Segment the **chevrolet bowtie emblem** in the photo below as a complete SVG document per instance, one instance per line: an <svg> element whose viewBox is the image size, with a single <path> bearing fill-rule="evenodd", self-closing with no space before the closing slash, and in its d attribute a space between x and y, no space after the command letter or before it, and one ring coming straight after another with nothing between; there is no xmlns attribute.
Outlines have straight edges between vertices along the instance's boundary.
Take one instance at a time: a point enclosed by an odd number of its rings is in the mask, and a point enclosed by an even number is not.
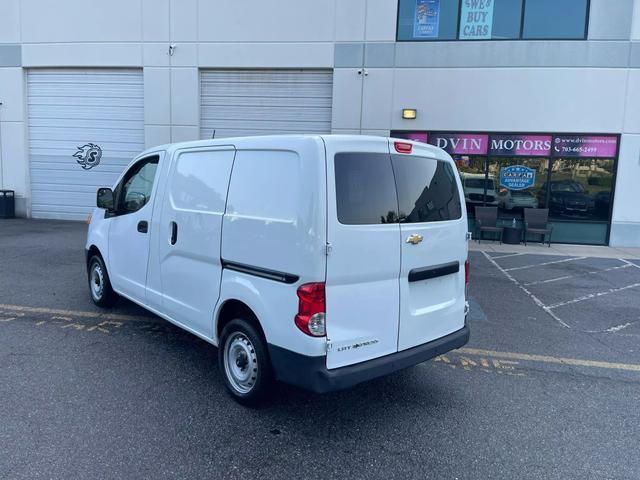
<svg viewBox="0 0 640 480"><path fill-rule="evenodd" d="M423 236L418 234L412 234L406 239L406 243L412 244L414 245L418 244L423 241Z"/></svg>

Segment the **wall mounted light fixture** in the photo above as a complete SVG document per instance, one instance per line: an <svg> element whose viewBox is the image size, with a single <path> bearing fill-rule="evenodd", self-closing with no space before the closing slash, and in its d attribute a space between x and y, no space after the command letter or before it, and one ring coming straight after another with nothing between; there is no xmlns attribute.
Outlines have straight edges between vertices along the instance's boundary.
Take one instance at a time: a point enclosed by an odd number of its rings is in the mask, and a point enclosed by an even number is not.
<svg viewBox="0 0 640 480"><path fill-rule="evenodd" d="M404 108L402 111L402 118L405 119L412 120L416 119L417 115L417 110L415 109Z"/></svg>

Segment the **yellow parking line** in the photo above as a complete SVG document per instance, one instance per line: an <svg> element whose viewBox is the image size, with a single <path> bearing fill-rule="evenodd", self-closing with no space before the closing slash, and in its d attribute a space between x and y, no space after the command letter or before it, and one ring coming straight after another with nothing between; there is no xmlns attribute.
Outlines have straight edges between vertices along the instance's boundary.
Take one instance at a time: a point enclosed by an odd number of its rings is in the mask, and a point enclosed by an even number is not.
<svg viewBox="0 0 640 480"><path fill-rule="evenodd" d="M462 348L457 351L467 354L480 356L500 358L512 360L516 360L537 362L564 365L598 368L615 370L619 370L635 372L640 372L640 364L630 364L616 363L601 361L566 358L550 356L509 352L502 352L470 348Z"/></svg>
<svg viewBox="0 0 640 480"><path fill-rule="evenodd" d="M132 315L83 311L59 309L54 309L43 307L33 307L13 305L4 304L0 304L0 310L11 312L43 314L47 314L59 316L81 317L88 318L93 318L103 320L128 321L145 321L147 322L154 319L154 317L148 317Z"/></svg>
<svg viewBox="0 0 640 480"><path fill-rule="evenodd" d="M591 360L586 360L540 355L509 352L502 352L489 350L470 348L462 348L456 351L465 354L493 358L536 362L554 364L618 370L636 372L640 372L640 364L628 364ZM83 311L60 309L54 309L43 307L33 307L3 304L0 304L0 310L11 312L20 313L48 314L52 315L91 318L103 320L124 321L142 321L147 322L155 318L131 315Z"/></svg>

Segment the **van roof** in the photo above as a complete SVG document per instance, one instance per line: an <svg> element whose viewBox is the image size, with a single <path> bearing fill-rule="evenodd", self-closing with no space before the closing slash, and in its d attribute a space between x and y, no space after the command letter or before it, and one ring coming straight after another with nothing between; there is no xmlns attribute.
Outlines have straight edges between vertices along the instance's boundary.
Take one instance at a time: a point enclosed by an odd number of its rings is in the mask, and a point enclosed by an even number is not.
<svg viewBox="0 0 640 480"><path fill-rule="evenodd" d="M435 158L449 160L448 155L440 148L427 144L410 140L397 138L367 135L351 135L328 134L324 135L276 135L254 136L234 137L193 141L165 144L150 148L141 153L138 158L154 152L163 151L173 152L177 149L232 145L238 149L249 147L254 148L282 148L284 142L293 146L302 142L312 141L329 143L333 142L358 140L364 143L371 142L379 142L380 140L410 143L420 150Z"/></svg>

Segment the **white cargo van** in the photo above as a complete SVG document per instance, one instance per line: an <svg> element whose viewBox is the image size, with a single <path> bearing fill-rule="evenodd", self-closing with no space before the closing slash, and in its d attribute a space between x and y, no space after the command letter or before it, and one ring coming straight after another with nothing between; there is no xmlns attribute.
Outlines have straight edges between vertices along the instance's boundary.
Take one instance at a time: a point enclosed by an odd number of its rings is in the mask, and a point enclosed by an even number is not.
<svg viewBox="0 0 640 480"><path fill-rule="evenodd" d="M451 158L443 151L429 145L379 137L329 136L250 137L181 143L149 149L133 161L113 189L100 188L86 243L88 276L91 297L98 306L110 306L118 294L219 347L219 366L230 392L241 402L257 402L275 378L319 393L342 388L419 363L467 343L470 334L466 324L467 222L461 185Z"/></svg>

